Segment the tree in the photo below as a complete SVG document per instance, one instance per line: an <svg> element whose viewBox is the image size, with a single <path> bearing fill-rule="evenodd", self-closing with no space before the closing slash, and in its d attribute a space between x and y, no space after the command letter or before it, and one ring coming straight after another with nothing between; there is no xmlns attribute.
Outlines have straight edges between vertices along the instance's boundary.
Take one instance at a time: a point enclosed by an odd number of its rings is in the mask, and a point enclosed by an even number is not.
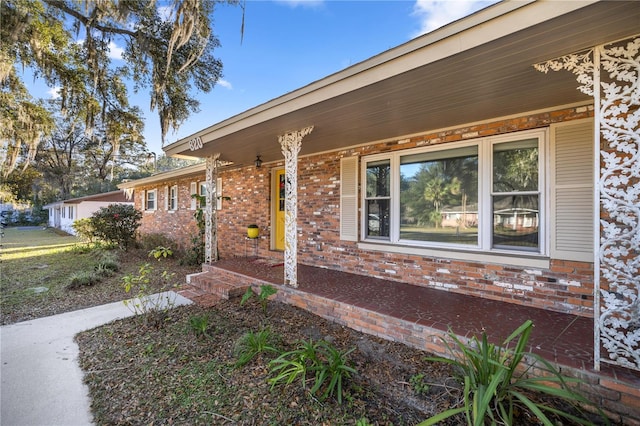
<svg viewBox="0 0 640 426"><path fill-rule="evenodd" d="M0 136L3 145L2 172L5 176L14 168L21 154L32 160L40 138L53 132L51 115L27 91L19 76L18 67L33 69L36 77L42 79L51 87L60 87L60 112L63 116L76 105L83 103L85 127L90 131L99 116L104 116L110 91L126 77L134 82L136 90L150 88L150 107L159 113L163 141L169 129L177 129L190 114L198 110L199 103L192 94L194 88L202 92L209 92L221 76L222 63L213 56L213 50L220 44L211 31L211 18L216 0L175 0L161 9L154 1L3 0L0 5L0 110L2 117ZM110 55L115 42L125 44L124 67L113 67ZM127 90L118 90L116 102L121 104Z"/></svg>
<svg viewBox="0 0 640 426"><path fill-rule="evenodd" d="M107 110L103 116L98 117L91 132L88 132L82 121L77 119L73 121L58 117L56 129L53 134L45 138L38 149L36 160L36 166L43 174L46 180L54 182L57 189L56 199L61 199L113 190L128 166L136 168L146 160L148 153L141 134L143 128L141 114L137 107L126 111L117 108ZM77 111L76 115L81 116L83 111Z"/></svg>

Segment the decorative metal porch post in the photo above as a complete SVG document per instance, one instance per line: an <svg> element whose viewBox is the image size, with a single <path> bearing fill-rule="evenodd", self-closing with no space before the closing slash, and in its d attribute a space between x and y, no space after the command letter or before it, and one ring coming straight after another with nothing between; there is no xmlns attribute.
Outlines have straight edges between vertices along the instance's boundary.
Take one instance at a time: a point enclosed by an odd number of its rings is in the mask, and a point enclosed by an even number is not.
<svg viewBox="0 0 640 426"><path fill-rule="evenodd" d="M594 97L595 118L596 200L599 209L595 209L594 228L599 238L594 243L594 331L595 341L594 347L595 369L600 369L600 362L609 362L640 371L640 37L635 36L625 40L596 46L588 51L574 54L534 65L541 72L568 70L576 75L580 91ZM607 351L607 359L601 359L600 350L601 346Z"/></svg>
<svg viewBox="0 0 640 426"><path fill-rule="evenodd" d="M297 172L298 154L301 148L302 139L313 131L313 125L300 130L287 133L278 137L285 160L285 231L284 274L284 283L297 288Z"/></svg>
<svg viewBox="0 0 640 426"><path fill-rule="evenodd" d="M218 259L217 230L217 223L216 198L217 190L216 185L217 179L219 152L206 158L206 180L205 209L204 213L205 217L205 263L210 264Z"/></svg>

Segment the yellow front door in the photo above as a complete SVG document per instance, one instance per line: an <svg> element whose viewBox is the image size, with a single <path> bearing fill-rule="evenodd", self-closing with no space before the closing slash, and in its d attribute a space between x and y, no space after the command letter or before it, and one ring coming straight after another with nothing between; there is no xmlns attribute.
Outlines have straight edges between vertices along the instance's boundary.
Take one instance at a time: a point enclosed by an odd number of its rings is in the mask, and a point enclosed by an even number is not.
<svg viewBox="0 0 640 426"><path fill-rule="evenodd" d="M275 171L274 188L274 195L272 198L274 201L274 213L275 234L274 248L277 250L285 250L285 169Z"/></svg>

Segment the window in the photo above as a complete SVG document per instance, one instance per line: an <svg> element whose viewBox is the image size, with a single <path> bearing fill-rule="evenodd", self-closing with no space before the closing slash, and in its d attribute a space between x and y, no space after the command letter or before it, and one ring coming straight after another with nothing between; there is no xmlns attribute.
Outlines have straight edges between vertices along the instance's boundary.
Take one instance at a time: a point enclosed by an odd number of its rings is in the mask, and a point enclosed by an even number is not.
<svg viewBox="0 0 640 426"><path fill-rule="evenodd" d="M545 138L545 131L534 131L466 142L376 155L364 158L364 178L362 231L364 240L428 247L446 247L476 250L545 252L542 232L544 216L539 207L544 205L543 197L541 148Z"/></svg>
<svg viewBox="0 0 640 426"><path fill-rule="evenodd" d="M470 146L454 149L405 155L400 157L400 239L402 240L460 244L478 246L478 146Z"/></svg>
<svg viewBox="0 0 640 426"><path fill-rule="evenodd" d="M492 180L492 248L516 249L539 251L539 200L540 196L538 188L539 182L539 151L537 138L493 145Z"/></svg>
<svg viewBox="0 0 640 426"><path fill-rule="evenodd" d="M146 193L145 206L145 210L156 210L157 192L156 190L147 190Z"/></svg>
<svg viewBox="0 0 640 426"><path fill-rule="evenodd" d="M203 209L206 205L207 186L206 182L199 182L198 189L198 193L201 197L199 207Z"/></svg>
<svg viewBox="0 0 640 426"><path fill-rule="evenodd" d="M66 218L66 208L63 206L61 210L61 216L62 218Z"/></svg>
<svg viewBox="0 0 640 426"><path fill-rule="evenodd" d="M69 219L73 219L73 206L69 206L68 209L68 215Z"/></svg>
<svg viewBox="0 0 640 426"><path fill-rule="evenodd" d="M367 163L366 170L366 187L365 204L367 213L365 222L366 234L367 237L380 238L388 239L390 235L390 218L391 196L391 168L389 160L381 160Z"/></svg>
<svg viewBox="0 0 640 426"><path fill-rule="evenodd" d="M169 188L169 202L168 206L169 210L177 210L178 206L177 202L179 201L177 200L178 194L178 189L177 185L175 185Z"/></svg>

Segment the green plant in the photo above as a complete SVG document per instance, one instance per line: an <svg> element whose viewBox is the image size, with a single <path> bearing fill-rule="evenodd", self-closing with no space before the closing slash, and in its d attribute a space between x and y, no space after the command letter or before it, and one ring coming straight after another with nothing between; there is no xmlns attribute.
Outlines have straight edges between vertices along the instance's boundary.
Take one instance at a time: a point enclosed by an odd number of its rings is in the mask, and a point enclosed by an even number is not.
<svg viewBox="0 0 640 426"><path fill-rule="evenodd" d="M189 318L189 325L192 330L198 337L203 336L210 337L207 332L209 325L209 317L205 315L196 315Z"/></svg>
<svg viewBox="0 0 640 426"><path fill-rule="evenodd" d="M148 262L139 267L138 275L128 274L123 277L122 281L125 292L129 293L135 291L135 297L130 300L125 300L124 303L135 315L144 315L146 323L153 322L159 326L167 311L175 305L176 294L172 292L154 294L154 288L152 285L152 278L156 281L162 281L164 288L176 287L172 282L175 274L163 270L159 275L154 273L154 269Z"/></svg>
<svg viewBox="0 0 640 426"><path fill-rule="evenodd" d="M173 255L173 251L169 248L164 246L158 246L153 249L148 253L149 257L153 257L157 260L160 260L161 258L165 258L169 257Z"/></svg>
<svg viewBox="0 0 640 426"><path fill-rule="evenodd" d="M71 289L71 290L94 285L100 281L101 277L93 271L81 271L75 273L70 276L68 286L67 284L67 289Z"/></svg>
<svg viewBox="0 0 640 426"><path fill-rule="evenodd" d="M260 285L260 291L257 295L259 301L262 307L263 313L267 314L266 313L267 309L268 298L273 295L277 293L277 289L271 285L267 284L262 284L264 285ZM252 287L248 287L241 300L240 304L242 305L247 302L250 298L254 296L255 292L253 291Z"/></svg>
<svg viewBox="0 0 640 426"><path fill-rule="evenodd" d="M139 246L144 250L148 252L159 246L166 247L175 247L176 243L169 237L163 234L157 233L139 233L137 242Z"/></svg>
<svg viewBox="0 0 640 426"><path fill-rule="evenodd" d="M419 395L427 395L430 388L429 384L424 382L425 374L419 373L411 376L409 381L415 393Z"/></svg>
<svg viewBox="0 0 640 426"><path fill-rule="evenodd" d="M479 341L475 336L466 345L453 332L449 332L449 337L455 342L455 349L451 347L447 341L443 339L453 359L434 357L428 359L453 365L459 372L464 385L463 394L464 398L462 406L449 409L422 422L420 426L433 425L449 417L462 413L466 416L467 424L477 426L487 423L513 425L515 412L529 412L544 424L550 426L556 424L547 416L550 414L560 416L579 424L590 424L576 404L589 405L588 400L567 385L571 382L580 383L578 379L564 377L547 361L535 354L525 352L533 325L532 321L528 320L519 327L503 342L502 347L489 343L485 332ZM573 405L582 417L568 413L533 399L531 393L562 399ZM534 364L546 373L544 377L527 375ZM522 365L525 357L530 358L536 362ZM516 341L515 348L509 348L511 341Z"/></svg>
<svg viewBox="0 0 640 426"><path fill-rule="evenodd" d="M97 238L96 232L91 219L89 218L83 218L81 219L76 219L72 224L72 228L74 229L76 236L80 238L82 242L91 243Z"/></svg>
<svg viewBox="0 0 640 426"><path fill-rule="evenodd" d="M277 339L275 335L268 329L263 329L258 332L248 332L239 338L235 345L234 354L237 358L235 365L235 367L240 367L245 365L260 354L271 352L273 353L278 351L276 347Z"/></svg>
<svg viewBox="0 0 640 426"><path fill-rule="evenodd" d="M198 229L198 233L192 236L191 241L191 248L186 252L181 261L182 264L191 265L201 265L204 261L204 246L205 224L205 217L203 208L206 202L206 197L196 194L192 194L192 198L196 200L196 204L197 208L193 216L196 221Z"/></svg>
<svg viewBox="0 0 640 426"><path fill-rule="evenodd" d="M127 250L131 243L135 241L135 234L137 229L140 225L142 214L131 205L117 204L112 204L108 206L100 208L98 211L94 212L90 219L95 232L96 237L106 242L114 244L122 249Z"/></svg>
<svg viewBox="0 0 640 426"><path fill-rule="evenodd" d="M356 370L348 365L347 357L355 348L349 350L345 352L341 352L328 342L323 340L314 343L312 339L308 341L301 341L296 349L282 354L277 358L269 363L271 377L268 382L273 386L283 383L287 385L299 379L303 388L306 389L308 375L313 375L313 385L309 391L313 396L325 388L320 398L324 399L335 394L339 403L342 403L344 380L350 378L352 374L356 374Z"/></svg>

